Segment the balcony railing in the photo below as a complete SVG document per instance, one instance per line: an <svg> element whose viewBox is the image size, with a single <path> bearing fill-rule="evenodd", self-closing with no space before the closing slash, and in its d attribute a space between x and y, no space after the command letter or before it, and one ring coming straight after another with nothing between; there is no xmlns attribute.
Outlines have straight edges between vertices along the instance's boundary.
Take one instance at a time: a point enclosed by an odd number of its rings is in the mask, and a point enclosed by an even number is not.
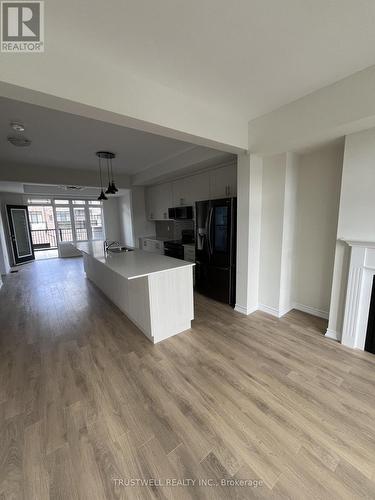
<svg viewBox="0 0 375 500"><path fill-rule="evenodd" d="M32 240L33 245L34 249L57 248L56 229L41 229L39 230L31 230ZM68 242L73 241L73 229L65 229L59 228L57 230L59 241L64 242ZM77 228L76 226L75 230L77 241L86 241L88 238L87 228ZM92 235L93 239L102 239L104 235L102 227L92 227Z"/></svg>
<svg viewBox="0 0 375 500"><path fill-rule="evenodd" d="M57 248L56 233L55 229L45 229L41 230L31 230L32 241L34 249L53 248Z"/></svg>

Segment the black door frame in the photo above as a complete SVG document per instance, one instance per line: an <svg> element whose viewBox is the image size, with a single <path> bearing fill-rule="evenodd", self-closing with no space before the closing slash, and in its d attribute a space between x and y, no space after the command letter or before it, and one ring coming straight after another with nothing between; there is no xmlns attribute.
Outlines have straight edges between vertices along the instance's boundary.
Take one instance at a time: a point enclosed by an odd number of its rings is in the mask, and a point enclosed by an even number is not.
<svg viewBox="0 0 375 500"><path fill-rule="evenodd" d="M15 266L35 259L34 249L33 247L31 231L30 225L29 214L27 205L6 205L7 211L8 224L10 237L14 262ZM24 210L26 213L26 217L29 235L31 254L23 257L19 257L17 247L15 234L12 216L12 209Z"/></svg>

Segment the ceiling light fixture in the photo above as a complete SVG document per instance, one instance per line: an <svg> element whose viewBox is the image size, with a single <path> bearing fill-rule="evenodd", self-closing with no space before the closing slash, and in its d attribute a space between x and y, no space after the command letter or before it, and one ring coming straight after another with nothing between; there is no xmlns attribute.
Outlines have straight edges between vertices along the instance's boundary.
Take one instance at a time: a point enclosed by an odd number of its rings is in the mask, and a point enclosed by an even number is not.
<svg viewBox="0 0 375 500"><path fill-rule="evenodd" d="M106 160L107 166L108 183L108 187L105 193L106 194L115 194L119 191L115 184L114 180L113 171L112 158L113 160L116 156L113 152L103 151L99 151L95 154L98 156L99 160ZM102 183L101 186L102 188Z"/></svg>
<svg viewBox="0 0 375 500"><path fill-rule="evenodd" d="M100 201L104 200L108 200L108 199L104 193L103 188L102 178L101 167L102 152L97 152L96 155L98 156L99 162L99 171L100 183L101 191L99 196L98 199Z"/></svg>
<svg viewBox="0 0 375 500"><path fill-rule="evenodd" d="M31 140L28 139L24 137L10 136L7 138L8 142L17 147L26 147L31 145Z"/></svg>
<svg viewBox="0 0 375 500"><path fill-rule="evenodd" d="M11 121L10 126L15 132L21 132L25 131L25 127L22 123L18 122L12 122Z"/></svg>

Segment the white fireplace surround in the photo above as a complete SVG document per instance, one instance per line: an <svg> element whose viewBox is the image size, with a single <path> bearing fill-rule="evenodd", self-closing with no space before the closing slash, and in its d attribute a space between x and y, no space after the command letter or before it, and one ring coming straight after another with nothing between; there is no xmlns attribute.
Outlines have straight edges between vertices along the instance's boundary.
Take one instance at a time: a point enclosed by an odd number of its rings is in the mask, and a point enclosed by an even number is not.
<svg viewBox="0 0 375 500"><path fill-rule="evenodd" d="M342 336L341 341L343 345L353 348L364 350L373 281L375 273L375 242L344 240L351 248L351 253L348 280Z"/></svg>

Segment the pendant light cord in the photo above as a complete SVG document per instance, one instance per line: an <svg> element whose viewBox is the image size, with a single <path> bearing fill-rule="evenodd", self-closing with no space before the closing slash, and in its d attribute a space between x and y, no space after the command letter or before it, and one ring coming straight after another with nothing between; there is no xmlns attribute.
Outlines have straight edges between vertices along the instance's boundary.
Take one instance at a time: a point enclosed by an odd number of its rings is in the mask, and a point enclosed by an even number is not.
<svg viewBox="0 0 375 500"><path fill-rule="evenodd" d="M110 176L109 160L110 161L107 156L107 169L108 181L109 185L111 181Z"/></svg>
<svg viewBox="0 0 375 500"><path fill-rule="evenodd" d="M110 165L111 175L112 183L114 183L113 169L112 162L112 157L110 160Z"/></svg>
<svg viewBox="0 0 375 500"><path fill-rule="evenodd" d="M102 177L101 168L101 158L99 155L99 165L100 181L101 189L103 189Z"/></svg>

